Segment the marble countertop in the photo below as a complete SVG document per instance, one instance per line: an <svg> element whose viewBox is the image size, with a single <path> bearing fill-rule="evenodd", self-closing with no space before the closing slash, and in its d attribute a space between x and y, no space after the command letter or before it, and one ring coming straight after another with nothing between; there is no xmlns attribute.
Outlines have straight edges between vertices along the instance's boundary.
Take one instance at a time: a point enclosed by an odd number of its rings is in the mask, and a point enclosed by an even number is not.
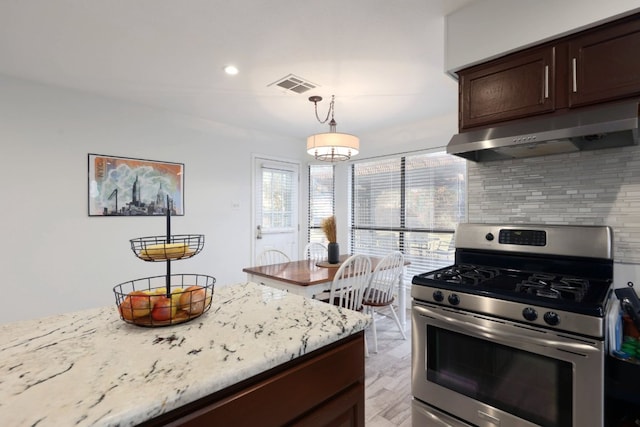
<svg viewBox="0 0 640 427"><path fill-rule="evenodd" d="M129 324L120 319L115 305L38 319L0 325L0 426L131 426L174 409L358 332L366 328L369 319L362 314L253 283L242 283L223 287L216 287L210 310L192 321L177 325L158 328L147 328Z"/></svg>

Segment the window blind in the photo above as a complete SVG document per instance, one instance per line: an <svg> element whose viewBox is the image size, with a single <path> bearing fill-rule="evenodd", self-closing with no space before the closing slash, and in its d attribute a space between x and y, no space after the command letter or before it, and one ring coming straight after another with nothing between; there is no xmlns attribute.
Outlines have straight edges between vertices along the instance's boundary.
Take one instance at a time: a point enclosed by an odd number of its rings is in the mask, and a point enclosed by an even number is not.
<svg viewBox="0 0 640 427"><path fill-rule="evenodd" d="M297 223L295 216L296 209L293 205L297 199L295 186L296 174L294 170L278 169L263 165L262 169L261 194L260 209L258 209L260 217L258 223L262 225L263 231L266 233L293 229Z"/></svg>
<svg viewBox="0 0 640 427"><path fill-rule="evenodd" d="M407 270L410 275L422 273L446 266L453 262L453 237L457 224L466 218L466 164L464 160L444 153L427 153L380 159L352 164L352 186L351 190L352 212L351 237L352 253L363 253L375 256L383 256L392 250L400 250L411 263Z"/></svg>
<svg viewBox="0 0 640 427"><path fill-rule="evenodd" d="M308 219L308 242L318 242L326 244L327 241L321 228L322 220L334 214L335 210L334 185L335 187L334 172L334 165L309 165L309 182Z"/></svg>

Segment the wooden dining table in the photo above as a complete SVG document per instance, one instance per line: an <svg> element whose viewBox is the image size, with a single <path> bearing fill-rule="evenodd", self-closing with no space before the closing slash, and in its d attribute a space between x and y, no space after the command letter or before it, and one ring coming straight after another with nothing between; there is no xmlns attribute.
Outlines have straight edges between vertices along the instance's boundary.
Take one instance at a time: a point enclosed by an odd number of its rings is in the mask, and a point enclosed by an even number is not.
<svg viewBox="0 0 640 427"><path fill-rule="evenodd" d="M290 292L310 298L330 289L334 277L341 263L350 256L343 253L340 257L340 262L336 264L329 264L325 261L321 262L310 260L300 260L276 264L242 268L247 275L247 280ZM402 325L406 328L406 311L407 301L403 273L398 276L398 295L399 319ZM381 261L383 257L370 256L372 267L372 272ZM405 266L411 264L405 260Z"/></svg>

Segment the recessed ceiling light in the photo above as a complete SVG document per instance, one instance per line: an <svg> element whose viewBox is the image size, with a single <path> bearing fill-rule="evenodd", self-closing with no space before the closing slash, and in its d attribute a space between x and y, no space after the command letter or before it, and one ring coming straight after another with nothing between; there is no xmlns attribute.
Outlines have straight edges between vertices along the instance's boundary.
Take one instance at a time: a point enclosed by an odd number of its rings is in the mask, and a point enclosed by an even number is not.
<svg viewBox="0 0 640 427"><path fill-rule="evenodd" d="M229 75L237 75L239 71L238 68L233 65L227 65L223 68L225 73Z"/></svg>

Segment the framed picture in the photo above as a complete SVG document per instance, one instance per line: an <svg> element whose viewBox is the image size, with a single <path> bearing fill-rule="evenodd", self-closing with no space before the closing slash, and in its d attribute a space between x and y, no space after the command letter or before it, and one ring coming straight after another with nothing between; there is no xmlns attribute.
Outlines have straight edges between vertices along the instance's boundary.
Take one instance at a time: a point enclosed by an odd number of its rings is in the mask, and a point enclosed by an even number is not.
<svg viewBox="0 0 640 427"><path fill-rule="evenodd" d="M184 216L184 164L95 154L89 153L88 158L88 210L89 216L155 216L166 215L167 209L171 210L171 215Z"/></svg>

